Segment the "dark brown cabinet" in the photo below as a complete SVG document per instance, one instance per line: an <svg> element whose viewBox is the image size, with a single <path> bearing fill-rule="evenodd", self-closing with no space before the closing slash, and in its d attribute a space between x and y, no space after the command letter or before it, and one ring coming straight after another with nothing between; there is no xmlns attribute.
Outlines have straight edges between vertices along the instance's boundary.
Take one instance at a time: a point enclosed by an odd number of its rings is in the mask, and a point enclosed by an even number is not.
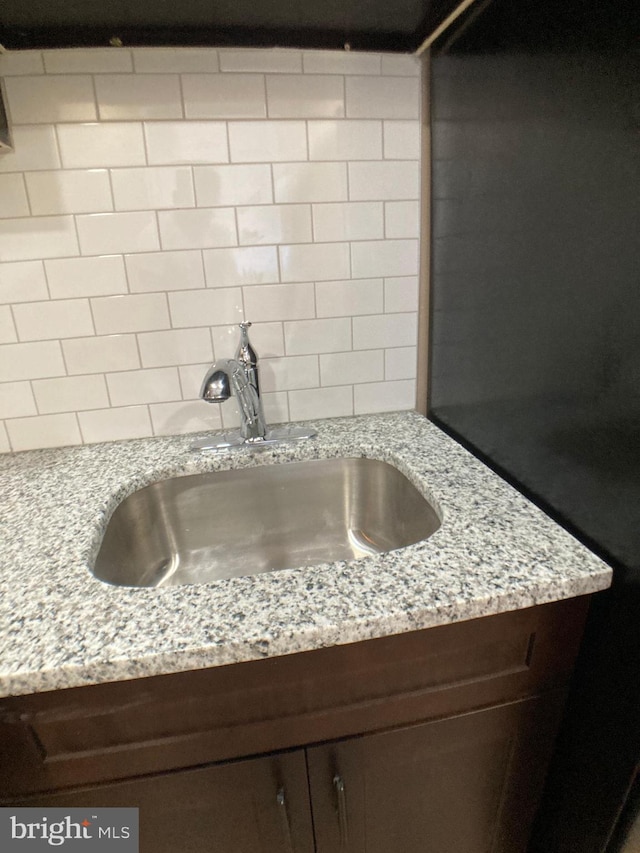
<svg viewBox="0 0 640 853"><path fill-rule="evenodd" d="M524 853L541 792L586 611L587 599L578 599L439 628L254 663L10 699L0 705L0 796L6 804L48 806L132 806L140 808L141 853L257 853Z"/></svg>

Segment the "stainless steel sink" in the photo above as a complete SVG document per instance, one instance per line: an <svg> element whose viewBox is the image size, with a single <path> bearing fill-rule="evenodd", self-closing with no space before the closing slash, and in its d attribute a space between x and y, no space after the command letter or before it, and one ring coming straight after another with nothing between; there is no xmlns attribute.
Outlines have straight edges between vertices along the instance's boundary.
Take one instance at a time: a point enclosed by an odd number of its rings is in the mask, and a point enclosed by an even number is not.
<svg viewBox="0 0 640 853"><path fill-rule="evenodd" d="M279 464L175 478L159 482L133 493L118 506L109 523L95 563L94 574L99 579L112 584L142 587L205 583L222 578L307 566L335 560L349 560L406 546L426 538L437 530L441 521L433 508L402 473L387 463L361 458L343 458Z"/></svg>

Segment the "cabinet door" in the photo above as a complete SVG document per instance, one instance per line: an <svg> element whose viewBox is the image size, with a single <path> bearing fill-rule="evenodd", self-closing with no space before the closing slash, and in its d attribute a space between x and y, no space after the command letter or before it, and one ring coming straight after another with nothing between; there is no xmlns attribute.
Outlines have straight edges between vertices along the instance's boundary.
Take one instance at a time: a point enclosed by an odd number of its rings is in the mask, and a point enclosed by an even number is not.
<svg viewBox="0 0 640 853"><path fill-rule="evenodd" d="M211 766L199 769L156 775L134 780L34 797L22 802L22 806L99 807L139 807L141 853L313 853L313 839L304 751L296 752Z"/></svg>
<svg viewBox="0 0 640 853"><path fill-rule="evenodd" d="M555 695L501 706L423 724L315 747L308 751L310 785L318 853L476 853L524 853L559 720L563 696Z"/></svg>

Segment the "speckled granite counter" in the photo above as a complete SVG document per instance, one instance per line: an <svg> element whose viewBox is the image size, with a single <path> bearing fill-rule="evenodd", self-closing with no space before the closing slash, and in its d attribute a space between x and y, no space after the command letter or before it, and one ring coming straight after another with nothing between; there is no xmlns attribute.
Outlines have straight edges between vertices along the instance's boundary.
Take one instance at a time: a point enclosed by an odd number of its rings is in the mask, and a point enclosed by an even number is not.
<svg viewBox="0 0 640 853"><path fill-rule="evenodd" d="M373 638L511 610L600 590L610 585L609 568L441 431L414 412L320 421L316 440L258 452L241 450L217 455L197 455L189 451L193 436L141 440L0 456L1 512L0 695L22 694L238 662ZM140 487L174 475L331 456L365 456L393 463L438 507L444 522L429 540L391 553L351 561L222 580L207 585L146 589L112 587L94 579L89 570L111 512L123 498Z"/></svg>

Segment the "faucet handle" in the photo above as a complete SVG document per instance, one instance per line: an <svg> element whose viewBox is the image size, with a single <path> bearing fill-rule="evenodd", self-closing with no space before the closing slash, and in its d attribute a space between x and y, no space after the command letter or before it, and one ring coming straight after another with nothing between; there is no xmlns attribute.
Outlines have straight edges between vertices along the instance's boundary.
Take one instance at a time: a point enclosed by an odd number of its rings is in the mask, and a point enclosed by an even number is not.
<svg viewBox="0 0 640 853"><path fill-rule="evenodd" d="M240 341L235 356L236 360L242 364L247 374L249 379L257 390L259 390L259 385L257 371L258 355L250 343L248 335L248 328L253 324L250 322L243 322L239 324L240 332Z"/></svg>

